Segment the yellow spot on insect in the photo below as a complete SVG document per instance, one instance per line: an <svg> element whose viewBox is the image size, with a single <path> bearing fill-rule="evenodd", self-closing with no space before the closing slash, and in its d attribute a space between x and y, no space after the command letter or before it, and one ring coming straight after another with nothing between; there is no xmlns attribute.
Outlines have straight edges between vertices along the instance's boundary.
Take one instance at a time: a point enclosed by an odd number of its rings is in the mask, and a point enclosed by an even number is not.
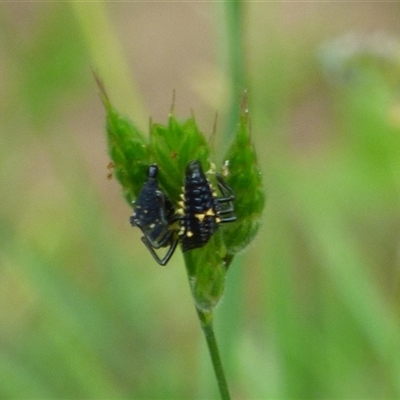
<svg viewBox="0 0 400 400"><path fill-rule="evenodd" d="M192 231L187 231L186 235L188 236L186 237L190 237L189 238L193 236L194 235Z"/></svg>
<svg viewBox="0 0 400 400"><path fill-rule="evenodd" d="M202 213L198 214L195 214L195 217L201 222L203 221L206 216L206 214Z"/></svg>
<svg viewBox="0 0 400 400"><path fill-rule="evenodd" d="M176 210L176 214L183 215L185 214L183 209L181 208L180 208Z"/></svg>
<svg viewBox="0 0 400 400"><path fill-rule="evenodd" d="M207 210L205 214L207 216L215 216L215 214L212 208L211 208Z"/></svg>
<svg viewBox="0 0 400 400"><path fill-rule="evenodd" d="M182 208L184 207L184 202L182 201L178 201L178 205Z"/></svg>
<svg viewBox="0 0 400 400"><path fill-rule="evenodd" d="M183 235L185 232L185 227L183 226L181 226L179 231L178 234L179 235Z"/></svg>
<svg viewBox="0 0 400 400"><path fill-rule="evenodd" d="M215 221L217 222L215 223L220 223L221 221L222 220L218 217L216 217Z"/></svg>
<svg viewBox="0 0 400 400"><path fill-rule="evenodd" d="M180 198L183 200L185 200L185 196L182 192L180 195Z"/></svg>

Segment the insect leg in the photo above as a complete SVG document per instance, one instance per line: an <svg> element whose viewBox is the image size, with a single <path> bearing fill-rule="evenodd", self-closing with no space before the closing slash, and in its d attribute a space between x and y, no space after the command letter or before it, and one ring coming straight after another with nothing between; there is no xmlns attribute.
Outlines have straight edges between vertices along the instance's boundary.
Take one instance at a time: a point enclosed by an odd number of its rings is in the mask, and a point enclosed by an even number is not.
<svg viewBox="0 0 400 400"><path fill-rule="evenodd" d="M226 183L223 179L221 175L217 173L215 176L217 180L217 184L220 190L224 197L218 198L219 202L230 202L234 200L235 199L235 195L233 190Z"/></svg>
<svg viewBox="0 0 400 400"><path fill-rule="evenodd" d="M220 223L222 223L233 222L237 220L237 219L236 215L231 215L233 216L225 217L220 217Z"/></svg>
<svg viewBox="0 0 400 400"><path fill-rule="evenodd" d="M142 241L150 252L153 257L158 264L163 266L166 265L172 256L177 246L178 241L177 238L173 238L165 256L161 258L158 255L155 250L156 248L160 248L152 245L152 244L146 236L143 236L141 239ZM167 240L171 238L171 236L167 236Z"/></svg>
<svg viewBox="0 0 400 400"><path fill-rule="evenodd" d="M178 243L178 238L176 237L174 237L168 250L164 257L162 258L160 266L161 265L166 265L172 256L173 255Z"/></svg>
<svg viewBox="0 0 400 400"><path fill-rule="evenodd" d="M231 222L236 220L236 216L233 215L229 217L223 217L223 215L230 214L234 212L234 208L233 201L235 199L235 195L232 189L225 183L220 174L216 174L217 183L220 190L224 197L216 197L217 213L219 217L220 215L221 222Z"/></svg>
<svg viewBox="0 0 400 400"><path fill-rule="evenodd" d="M232 202L226 203L228 204L224 203L220 204L219 199L216 199L216 212L219 216L233 213L234 211L234 206Z"/></svg>

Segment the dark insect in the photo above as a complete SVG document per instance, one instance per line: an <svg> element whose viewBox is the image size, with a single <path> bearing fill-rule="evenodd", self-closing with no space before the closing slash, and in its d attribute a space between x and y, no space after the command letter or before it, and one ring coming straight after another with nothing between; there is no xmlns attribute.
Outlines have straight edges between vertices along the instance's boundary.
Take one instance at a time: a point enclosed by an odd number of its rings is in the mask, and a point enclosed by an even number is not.
<svg viewBox="0 0 400 400"><path fill-rule="evenodd" d="M206 244L217 229L220 223L234 222L237 218L233 213L234 209L233 204L235 197L233 190L224 182L220 174L216 174L217 185L222 194L222 197L218 197L206 177L199 161L195 160L189 163L187 167L184 186L180 204L181 208L177 212L179 216L180 226L179 234L182 245L182 251L185 252L197 248L202 247Z"/></svg>
<svg viewBox="0 0 400 400"><path fill-rule="evenodd" d="M172 256L176 248L178 241L176 230L171 229L171 225L175 220L175 210L169 198L159 189L157 180L158 166L154 164L149 166L147 180L143 186L137 200L134 204L134 209L133 214L130 218L131 225L139 227L144 235L141 239L159 265L166 265ZM168 247L165 255L161 259L158 255L155 250L165 247Z"/></svg>

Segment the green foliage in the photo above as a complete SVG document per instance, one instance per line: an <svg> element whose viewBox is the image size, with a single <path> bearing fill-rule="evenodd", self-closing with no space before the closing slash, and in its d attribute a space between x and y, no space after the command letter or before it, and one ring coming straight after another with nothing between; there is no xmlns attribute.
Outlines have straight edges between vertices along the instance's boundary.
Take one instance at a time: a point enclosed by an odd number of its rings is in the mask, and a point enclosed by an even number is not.
<svg viewBox="0 0 400 400"><path fill-rule="evenodd" d="M41 15L38 22L41 28L36 35L27 38L23 46L14 46L15 36L9 38L13 52L24 66L19 72L19 90L20 96L18 100L24 102L31 117L31 121L40 129L44 124L49 115L49 111L59 112L55 105L62 105L72 95L80 91L86 78L87 70L82 74L82 66L85 62L85 49L80 38L77 24L68 8L64 6L54 7L51 18Z"/></svg>
<svg viewBox="0 0 400 400"><path fill-rule="evenodd" d="M210 179L215 180L214 164L211 159L209 144L198 128L194 116L180 123L171 111L167 126L150 122L150 142L146 142L133 124L119 114L113 107L99 78L95 75L106 111L108 147L115 175L123 188L124 194L130 204L137 197L146 178L147 168L150 162L158 164L160 186L175 204L176 209L178 209L186 167L191 160L199 160L204 170L211 175ZM223 226L213 236L204 248L192 250L185 257L189 280L195 303L198 309L205 312L211 312L218 303L223 294L225 285L225 273L235 254L247 246L255 236L264 204L264 197L261 186L261 179L249 130L249 119L246 98L243 98L243 106L237 133L229 150L225 157L224 174L237 197L234 202L238 204L237 221L230 224L235 227L228 230Z"/></svg>
<svg viewBox="0 0 400 400"><path fill-rule="evenodd" d="M235 188L236 197L235 202L235 212L238 219L237 223L226 227L224 231L224 241L227 248L227 253L231 256L245 248L254 238L259 228L262 213L265 201L265 196L263 191L261 174L259 170L254 145L251 139L249 118L246 98L243 98L242 109L236 135L227 153L224 158L224 166L227 183L233 188Z"/></svg>
<svg viewBox="0 0 400 400"><path fill-rule="evenodd" d="M225 281L226 269L225 260L226 256L225 249L221 240L221 235L216 233L210 240L206 247L192 250L184 254L185 263L188 271L189 282L197 309L204 313L211 313L217 305L223 295L225 287Z"/></svg>
<svg viewBox="0 0 400 400"><path fill-rule="evenodd" d="M149 163L149 152L145 140L143 136L130 120L119 113L112 105L108 97L104 87L98 76L94 73L95 78L99 88L102 101L106 110L106 124L108 151L112 162L111 169L122 186L124 196L130 206L137 197L145 180Z"/></svg>
<svg viewBox="0 0 400 400"><path fill-rule="evenodd" d="M206 171L209 170L209 149L205 138L198 128L195 120L193 116L181 124L171 112L168 122L168 125L164 126L160 124L151 124L150 131L150 150L154 160L160 167L160 179L161 185L172 200L177 202L182 189L183 179L187 165L191 160L195 159L199 160Z"/></svg>
<svg viewBox="0 0 400 400"><path fill-rule="evenodd" d="M287 16L288 4L248 2L244 5L246 57L253 140L268 196L267 207L260 218L262 226L249 251L236 257L226 276L215 270L216 287L197 292L198 303L207 305L218 300L223 281L225 295L215 311L214 323L233 398L260 399L400 399L399 337L400 333L399 249L400 115L398 51L385 39L379 49L392 51L392 61L383 67L371 53L368 62L351 58L333 79L326 79L325 69L318 64L317 51L332 32L356 31L367 20L396 32L399 5L360 7L352 15L347 8L332 10L331 5L296 4L296 19L282 25L282 16ZM122 201L115 180L107 181L105 146L101 136L103 111L97 102L92 76L85 72L88 65L99 65L86 57L85 45L66 3L28 4L3 3L0 18L1 83L0 116L0 156L2 200L0 211L0 399L216 399L215 381L193 310L182 259L178 253L167 268L158 268L140 241L140 233L129 226L130 201L137 189L127 185L128 205ZM198 81L182 58L193 60L201 72L204 64L204 42L184 41L179 49L181 56L164 66L168 58L157 53L157 62L136 56L157 48L158 33L153 24L138 24L144 17L135 3L124 6L107 2L108 19L133 65L127 65L128 77L118 74L120 87L99 68L102 78L118 94L133 74L146 89L156 73L169 88L172 82L181 94L181 85L171 81L171 68L190 85ZM198 13L184 21L174 5L166 5L153 21L176 49L176 25L184 33L195 29ZM101 36L105 31L90 20L98 56L109 69L118 64ZM228 223L214 235L209 245L224 257L229 245L225 234L236 226ZM182 185L182 177L160 172L163 189L173 192ZM203 118L217 107L212 103L195 107L205 126L212 126L212 119ZM206 79L200 89L204 99L214 95L214 89ZM158 94L145 93L153 112L159 109ZM149 164L155 160L142 129L138 133L145 141ZM201 249L186 253L190 260L208 256ZM218 105L222 126L226 120L224 98ZM245 208L237 192L236 213L246 212ZM340 49L349 54L355 46L341 42ZM132 123L121 117L126 130L133 130ZM78 3L92 11L98 3ZM140 10L152 16L151 6L143 5ZM155 127L167 132L169 122ZM338 66L334 54L330 59L332 68ZM233 168L225 178L232 185ZM224 41L215 51L223 56ZM229 96L229 101L238 104L236 96ZM145 69L154 63L156 72ZM128 99L124 104L137 110ZM207 155L202 166L209 167ZM224 174L223 162L217 168Z"/></svg>

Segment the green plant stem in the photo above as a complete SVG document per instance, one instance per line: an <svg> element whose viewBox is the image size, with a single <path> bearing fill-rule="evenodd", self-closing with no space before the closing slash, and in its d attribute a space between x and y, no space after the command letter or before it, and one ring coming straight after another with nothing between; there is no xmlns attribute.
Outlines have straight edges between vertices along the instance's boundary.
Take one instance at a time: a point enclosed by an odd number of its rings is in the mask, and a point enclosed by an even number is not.
<svg viewBox="0 0 400 400"><path fill-rule="evenodd" d="M247 88L246 85L244 45L243 22L243 2L239 0L235 1L229 1L222 3L225 9L226 21L228 56L227 62L230 80L231 92L231 96L228 114L228 119L227 130L225 134L225 139L230 140L235 133L240 111L238 106L239 102L238 99Z"/></svg>
<svg viewBox="0 0 400 400"><path fill-rule="evenodd" d="M146 131L148 127L148 113L139 94L139 91L132 76L132 72L123 50L115 29L108 14L107 4L100 2L84 2L71 0L69 3L74 14L80 25L83 39L87 46L91 61L91 66L105 84L116 108L134 116L135 125L143 131Z"/></svg>
<svg viewBox="0 0 400 400"><path fill-rule="evenodd" d="M206 340L209 351L217 380L222 400L230 400L230 396L226 379L221 360L216 340L212 323L212 313L205 313L200 310L196 308Z"/></svg>

